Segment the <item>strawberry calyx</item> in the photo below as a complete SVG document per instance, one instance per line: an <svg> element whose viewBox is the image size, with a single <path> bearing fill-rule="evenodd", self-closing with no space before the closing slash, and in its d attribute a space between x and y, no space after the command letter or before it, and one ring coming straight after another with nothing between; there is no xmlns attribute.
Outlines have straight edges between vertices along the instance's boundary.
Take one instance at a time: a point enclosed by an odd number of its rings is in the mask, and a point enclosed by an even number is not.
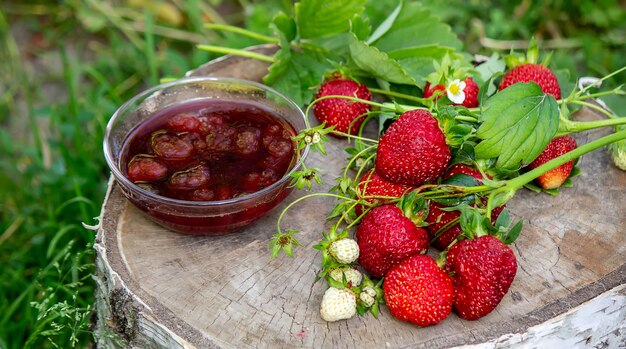
<svg viewBox="0 0 626 349"><path fill-rule="evenodd" d="M293 258L293 248L296 246L301 246L297 239L292 236L300 232L296 230L287 230L285 233L279 232L273 235L273 238L270 242L268 247L271 251L271 258L276 258L281 251Z"/></svg>
<svg viewBox="0 0 626 349"><path fill-rule="evenodd" d="M525 64L537 64L539 56L539 51L537 42L533 36L529 41L529 45L525 53L526 54L517 54L512 51L509 55L505 55L503 58L506 65L510 70L518 66ZM547 66L549 59L544 61L541 65Z"/></svg>
<svg viewBox="0 0 626 349"><path fill-rule="evenodd" d="M457 80L464 80L469 74L469 70L472 68L470 64L462 59L462 56L456 55L453 57L449 54L445 54L441 61L433 61L434 71L426 77L426 81L434 88L440 85L447 86L450 81Z"/></svg>
<svg viewBox="0 0 626 349"><path fill-rule="evenodd" d="M439 126L445 137L446 143L452 149L458 149L464 146L467 142L476 132L475 124L477 123L479 116L475 113L464 107L456 107L447 105L449 106L443 106L435 113L432 114L438 122Z"/></svg>
<svg viewBox="0 0 626 349"><path fill-rule="evenodd" d="M402 196L396 206L401 210L404 216L408 218L418 227L423 227L429 224L425 221L428 214L428 202L422 198L418 196L418 191L414 190L405 195Z"/></svg>
<svg viewBox="0 0 626 349"><path fill-rule="evenodd" d="M337 264L337 261L333 257L329 251L331 244L339 240L343 239L348 238L349 234L348 230L341 230L339 233L336 226L332 226L328 233L322 232L323 239L317 244L312 247L322 252L322 268L327 269L332 267L336 267L342 264L342 263Z"/></svg>

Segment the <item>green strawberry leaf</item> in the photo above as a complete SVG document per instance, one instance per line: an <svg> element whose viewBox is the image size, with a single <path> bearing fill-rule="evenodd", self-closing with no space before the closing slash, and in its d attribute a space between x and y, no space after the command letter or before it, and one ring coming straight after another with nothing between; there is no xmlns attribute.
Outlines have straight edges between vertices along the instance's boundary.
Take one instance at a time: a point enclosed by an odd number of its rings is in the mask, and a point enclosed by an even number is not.
<svg viewBox="0 0 626 349"><path fill-rule="evenodd" d="M326 218L327 221L331 221L333 219L343 215L345 213L349 210L351 209L352 203L347 201L343 201L345 202L341 202L335 206L331 212Z"/></svg>
<svg viewBox="0 0 626 349"><path fill-rule="evenodd" d="M349 57L349 49L347 44L349 37L354 34L348 32L338 34L321 38L309 40L311 45L306 47L315 47L323 52L327 59L332 59L338 62L342 69L347 68L341 65L345 64L346 57ZM338 66L333 70L340 70ZM342 73L346 74L342 70Z"/></svg>
<svg viewBox="0 0 626 349"><path fill-rule="evenodd" d="M439 110L435 117L436 117L440 127L444 134L446 139L446 143L451 149L459 148L471 138L473 137L474 126L457 120L456 117L460 115L466 115L470 112L466 108L462 108L450 106L442 106Z"/></svg>
<svg viewBox="0 0 626 349"><path fill-rule="evenodd" d="M276 29L285 36L286 41L290 42L296 38L297 32L296 24L293 18L288 16L284 12L280 12L273 18L272 22Z"/></svg>
<svg viewBox="0 0 626 349"><path fill-rule="evenodd" d="M502 73L497 73L492 76L486 81L482 84L480 85L478 97L479 105L484 105L485 102L487 98L495 93L496 89L495 83L494 81L498 78L504 74Z"/></svg>
<svg viewBox="0 0 626 349"><path fill-rule="evenodd" d="M466 174L459 173L452 176L441 183L443 184L456 186L471 187L476 186L480 184L478 180L474 177Z"/></svg>
<svg viewBox="0 0 626 349"><path fill-rule="evenodd" d="M487 98L495 93L497 89L497 87L495 83L496 79L502 76L506 68L506 66L504 62L496 52L489 59L475 68L475 73L474 78L479 86L480 86L478 99L481 106Z"/></svg>
<svg viewBox="0 0 626 349"><path fill-rule="evenodd" d="M521 232L523 226L523 222L524 221L520 220L502 237L501 241L505 244L510 244L514 242L517 239Z"/></svg>
<svg viewBox="0 0 626 349"><path fill-rule="evenodd" d="M582 171L580 167L575 165L578 162L579 158L577 158L575 164L574 162L574 166L572 169L568 178L569 179L576 177L582 174Z"/></svg>
<svg viewBox="0 0 626 349"><path fill-rule="evenodd" d="M603 102L605 102L608 107L612 110L615 115L626 115L626 99L623 95L619 95L615 94L616 95L608 95L601 98Z"/></svg>
<svg viewBox="0 0 626 349"><path fill-rule="evenodd" d="M556 76L558 81L562 96L565 97L577 89L576 81L571 81L571 72L567 69L560 69L556 70L553 70L554 75ZM571 110L572 113L581 108L578 104L573 104L569 106L572 108L576 108L576 110Z"/></svg>
<svg viewBox="0 0 626 349"><path fill-rule="evenodd" d="M370 309L371 312L374 317L374 318L378 319L379 309L379 304L380 302L378 300L374 302L374 303Z"/></svg>
<svg viewBox="0 0 626 349"><path fill-rule="evenodd" d="M350 31L355 34L356 37L360 40L366 40L370 34L372 29L368 18L364 16L359 15L355 15L353 19L351 20L350 25ZM345 47L345 40L344 45Z"/></svg>
<svg viewBox="0 0 626 349"><path fill-rule="evenodd" d="M310 102L315 92L312 88L321 84L324 74L332 69L332 68L320 53L315 51L303 48L297 51L292 49L285 35L280 35L281 39L281 49L274 55L275 61L269 68L268 73L263 79L263 82L289 97L297 104L301 106L306 103Z"/></svg>
<svg viewBox="0 0 626 349"><path fill-rule="evenodd" d="M336 0L332 1L320 0L303 0L295 4L296 21L300 38L307 39L318 38L348 31L350 28L350 21L356 15L361 15L364 9L365 0Z"/></svg>
<svg viewBox="0 0 626 349"><path fill-rule="evenodd" d="M464 234L465 235L472 238L488 235L490 230L491 223L475 208L464 205L459 207L461 214L459 223Z"/></svg>
<svg viewBox="0 0 626 349"><path fill-rule="evenodd" d="M493 53L491 57L486 61L480 64L474 69L477 74L474 75L474 79L477 81L485 82L491 78L496 74L504 72L506 68L505 64L498 53Z"/></svg>
<svg viewBox="0 0 626 349"><path fill-rule="evenodd" d="M355 35L351 35L349 45L351 58L359 68L377 78L393 83L415 85L415 80L409 76L396 60L389 58L387 54L374 47L369 46L365 42L359 41Z"/></svg>
<svg viewBox="0 0 626 349"><path fill-rule="evenodd" d="M402 67L415 79L420 87L424 86L429 75L435 71L433 60L438 61L447 55L449 57L453 59L460 59L463 57L456 53L454 48L445 46L435 45L424 45L422 46L418 46L396 50L389 53L389 57L397 60Z"/></svg>
<svg viewBox="0 0 626 349"><path fill-rule="evenodd" d="M451 27L432 14L427 8L416 2L410 2L405 4L397 17L391 26L381 37L371 42L383 52L390 52L406 48L420 46L435 45L449 47L459 50L462 48L462 43L451 29Z"/></svg>
<svg viewBox="0 0 626 349"><path fill-rule="evenodd" d="M477 179L471 176L464 174L455 174L446 180L442 182L442 184L461 187L471 187L479 185L479 183ZM454 206L458 206L464 204L470 204L475 202L475 195L472 194L461 197L439 198L432 200L442 205L453 207Z"/></svg>
<svg viewBox="0 0 626 349"><path fill-rule="evenodd" d="M397 119L397 115L396 114L388 113L382 113L378 115L378 124L379 135L382 135L391 124L393 121Z"/></svg>
<svg viewBox="0 0 626 349"><path fill-rule="evenodd" d="M454 153L451 161L450 166L455 165L453 164L461 163L469 165L473 164L476 158L474 149L475 145L473 142L466 142Z"/></svg>
<svg viewBox="0 0 626 349"><path fill-rule="evenodd" d="M501 227L506 228L510 225L511 222L510 217L509 211L505 208L500 214L497 219L495 223L495 228L498 229Z"/></svg>
<svg viewBox="0 0 626 349"><path fill-rule="evenodd" d="M539 186L531 182L530 183L526 183L524 186L525 188L530 190L536 193L540 193L543 189Z"/></svg>
<svg viewBox="0 0 626 349"><path fill-rule="evenodd" d="M527 165L535 159L547 145L554 136L559 127L559 112L558 105L554 97L548 94L544 94L539 86L533 82L528 83L517 83L499 92L485 102L481 119L482 123L477 131L477 136L482 140L475 148L477 158L482 159L497 158L496 167L504 170L513 171Z"/></svg>
<svg viewBox="0 0 626 349"><path fill-rule="evenodd" d="M410 219L416 226L421 227L428 224L424 221L428 215L428 206L426 200L419 196L418 192L412 190L409 194L403 195L399 202L398 201L397 207L402 211L404 216Z"/></svg>
<svg viewBox="0 0 626 349"><path fill-rule="evenodd" d="M356 309L357 313L359 316L363 316L367 313L368 309L365 305L360 302L357 302L357 306Z"/></svg>
<svg viewBox="0 0 626 349"><path fill-rule="evenodd" d="M344 282L342 281L338 281L333 278L329 275L325 275L327 276L325 278L330 287L334 287L339 289L346 288L346 286ZM344 280L345 278L345 273L344 275Z"/></svg>
<svg viewBox="0 0 626 349"><path fill-rule="evenodd" d="M382 22L367 40L367 44L371 44L377 40L385 34L391 27L394 23L401 11L404 5L404 1L400 1L399 3L389 16Z"/></svg>

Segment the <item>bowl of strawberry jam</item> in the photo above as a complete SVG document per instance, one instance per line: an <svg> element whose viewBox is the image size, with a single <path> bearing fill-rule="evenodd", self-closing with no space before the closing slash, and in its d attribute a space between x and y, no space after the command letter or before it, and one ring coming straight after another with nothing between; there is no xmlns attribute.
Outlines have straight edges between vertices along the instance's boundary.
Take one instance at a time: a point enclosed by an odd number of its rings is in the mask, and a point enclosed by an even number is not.
<svg viewBox="0 0 626 349"><path fill-rule="evenodd" d="M189 234L214 235L237 231L264 216L284 200L290 192L290 174L299 169L308 152L308 147L298 151L292 137L305 127L305 116L301 109L285 96L264 85L240 79L216 77L196 77L173 81L152 88L134 97L117 110L107 125L104 141L104 156L124 195L153 221L173 231Z"/></svg>

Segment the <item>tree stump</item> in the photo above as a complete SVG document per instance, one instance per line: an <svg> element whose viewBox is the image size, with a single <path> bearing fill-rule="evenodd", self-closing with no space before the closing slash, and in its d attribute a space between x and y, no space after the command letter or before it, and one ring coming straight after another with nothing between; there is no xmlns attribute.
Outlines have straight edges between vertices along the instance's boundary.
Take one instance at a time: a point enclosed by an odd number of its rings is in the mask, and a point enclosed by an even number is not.
<svg viewBox="0 0 626 349"><path fill-rule="evenodd" d="M575 187L563 189L557 197L522 190L508 205L514 219L524 218L524 228L513 248L518 258L518 274L510 290L496 310L478 321L464 321L453 314L437 326L421 328L395 320L383 306L378 320L369 315L335 323L326 323L319 316L319 306L325 287L323 282L313 284L320 262L320 255L312 247L328 227L324 219L334 202L328 198L315 198L294 206L283 222L283 227L302 230L299 238L303 245L292 259L285 257L270 259L267 246L275 230L275 223L281 209L304 193L295 192L271 214L241 232L219 237L202 237L177 234L154 224L124 198L116 182L111 180L103 208L95 248L97 252L97 343L99 347L176 348L390 348L407 347L436 348L474 345L478 348L523 347L565 348L574 347L626 347L626 173L614 167L604 149L583 156L579 164L584 173L575 179ZM266 74L267 64L238 57L226 57L199 68L190 74L232 76L259 81ZM346 141L332 139L326 158L314 153L307 159L308 166L325 168L324 185L314 190L327 191L339 175L346 156L342 149ZM609 132L605 130L577 136L580 144ZM275 47L263 46L255 49L268 54L274 53ZM595 118L591 112L581 112L578 118Z"/></svg>

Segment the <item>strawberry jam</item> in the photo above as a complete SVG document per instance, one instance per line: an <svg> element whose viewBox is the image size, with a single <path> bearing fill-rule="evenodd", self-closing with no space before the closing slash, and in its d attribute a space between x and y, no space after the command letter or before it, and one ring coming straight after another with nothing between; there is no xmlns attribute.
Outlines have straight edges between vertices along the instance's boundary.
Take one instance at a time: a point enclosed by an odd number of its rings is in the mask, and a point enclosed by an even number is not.
<svg viewBox="0 0 626 349"><path fill-rule="evenodd" d="M291 139L295 134L294 128L271 111L255 103L240 101L207 99L184 102L159 111L136 128L125 141L120 166L129 180L144 189L163 197L188 201L217 201L238 198L264 189L280 180L295 164L295 144ZM285 190L268 202L261 202L233 215L224 214L209 218L193 212L188 215L174 210L171 215L153 210L139 200L130 199L138 206L152 215L157 221L175 230L191 233L206 233L210 231L229 231L235 225L247 223L260 217L272 208L289 193Z"/></svg>

